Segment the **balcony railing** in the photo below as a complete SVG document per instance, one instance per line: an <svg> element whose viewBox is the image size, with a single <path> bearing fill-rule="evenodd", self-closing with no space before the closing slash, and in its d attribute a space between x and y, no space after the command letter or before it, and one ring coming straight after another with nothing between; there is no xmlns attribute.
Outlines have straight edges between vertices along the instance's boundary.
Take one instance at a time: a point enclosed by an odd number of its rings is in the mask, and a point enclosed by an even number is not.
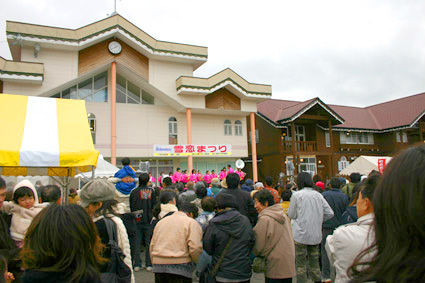
<svg viewBox="0 0 425 283"><path fill-rule="evenodd" d="M313 152L317 151L317 142L313 141L296 141L294 142L295 148L295 152ZM292 147L292 141L283 141L282 144L283 148L283 152L292 152L294 151Z"/></svg>

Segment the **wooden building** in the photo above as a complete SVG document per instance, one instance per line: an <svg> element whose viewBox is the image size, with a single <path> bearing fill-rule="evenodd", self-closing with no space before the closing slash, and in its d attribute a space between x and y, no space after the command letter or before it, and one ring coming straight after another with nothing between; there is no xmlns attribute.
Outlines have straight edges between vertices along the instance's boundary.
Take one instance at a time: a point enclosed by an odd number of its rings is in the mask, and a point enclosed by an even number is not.
<svg viewBox="0 0 425 283"><path fill-rule="evenodd" d="M315 174L327 179L335 175L360 155L390 156L414 143L424 141L425 121L425 93L419 94L363 108L337 105L328 105L318 98L311 99L303 102L271 99L260 103L256 115L256 136L259 180L263 180L267 176L276 177L282 172L288 175L288 161L293 161L295 173L305 171ZM251 163L249 157L247 163L249 167Z"/></svg>

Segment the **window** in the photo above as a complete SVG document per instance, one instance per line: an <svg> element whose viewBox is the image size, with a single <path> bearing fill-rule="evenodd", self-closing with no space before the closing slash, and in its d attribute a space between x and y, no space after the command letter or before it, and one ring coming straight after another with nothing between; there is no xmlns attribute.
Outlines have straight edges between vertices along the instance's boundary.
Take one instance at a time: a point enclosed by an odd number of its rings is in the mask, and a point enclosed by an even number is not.
<svg viewBox="0 0 425 283"><path fill-rule="evenodd" d="M93 113L89 113L88 116L88 121L92 137L93 143L94 145L96 142L96 118L94 114Z"/></svg>
<svg viewBox="0 0 425 283"><path fill-rule="evenodd" d="M373 134L372 133L368 133L354 132L348 131L350 132L341 132L340 135L340 143L343 144L374 144Z"/></svg>
<svg viewBox="0 0 425 283"><path fill-rule="evenodd" d="M402 141L403 143L407 143L408 141L407 134L408 133L404 132L402 134Z"/></svg>
<svg viewBox="0 0 425 283"><path fill-rule="evenodd" d="M242 122L240 120L236 120L235 123L235 134L236 136L240 136L244 135L242 133Z"/></svg>
<svg viewBox="0 0 425 283"><path fill-rule="evenodd" d="M342 156L338 162L338 171L340 171L347 167L350 163L345 156Z"/></svg>
<svg viewBox="0 0 425 283"><path fill-rule="evenodd" d="M232 134L232 124L230 120L225 120L224 123L224 135L227 136L231 136Z"/></svg>
<svg viewBox="0 0 425 283"><path fill-rule="evenodd" d="M117 103L138 104L149 104L154 105L154 97L130 81L119 75L117 75L117 90L116 101Z"/></svg>
<svg viewBox="0 0 425 283"><path fill-rule="evenodd" d="M168 126L169 140L169 144L177 144L177 121L175 117L170 117L168 121Z"/></svg>
<svg viewBox="0 0 425 283"><path fill-rule="evenodd" d="M401 139L400 132L396 132L396 142L400 143L401 141Z"/></svg>
<svg viewBox="0 0 425 283"><path fill-rule="evenodd" d="M107 71L102 73L81 82L62 91L51 96L55 98L70 99L79 99L87 101L102 102L107 102L107 96L108 92L107 85Z"/></svg>
<svg viewBox="0 0 425 283"><path fill-rule="evenodd" d="M331 147L330 138L330 134L329 132L325 132L325 139L326 147Z"/></svg>
<svg viewBox="0 0 425 283"><path fill-rule="evenodd" d="M256 142L258 145L259 141L259 134L258 129L255 129ZM248 135L248 140L250 144L251 142L251 131Z"/></svg>

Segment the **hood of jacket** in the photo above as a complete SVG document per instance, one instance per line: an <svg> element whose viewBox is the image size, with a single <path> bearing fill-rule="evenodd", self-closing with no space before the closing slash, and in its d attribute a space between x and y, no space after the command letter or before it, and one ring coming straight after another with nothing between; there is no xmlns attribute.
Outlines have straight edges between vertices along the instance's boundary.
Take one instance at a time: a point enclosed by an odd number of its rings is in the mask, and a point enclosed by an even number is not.
<svg viewBox="0 0 425 283"><path fill-rule="evenodd" d="M277 221L278 223L283 224L285 223L284 211L281 205L280 204L277 204L264 208L259 214L259 218L264 217L270 217Z"/></svg>
<svg viewBox="0 0 425 283"><path fill-rule="evenodd" d="M27 187L31 189L34 195L35 202L34 205L39 204L37 191L36 190L34 186L31 182L27 180L23 180L16 185L13 190L13 194L14 194L16 190L22 187Z"/></svg>
<svg viewBox="0 0 425 283"><path fill-rule="evenodd" d="M243 232L244 234L245 228L243 224L242 224L244 216L240 214L237 210L233 209L229 209L231 210L227 210L219 212L215 215L215 217L210 221L215 224L218 229L226 233L231 235L233 237L238 239L241 238Z"/></svg>

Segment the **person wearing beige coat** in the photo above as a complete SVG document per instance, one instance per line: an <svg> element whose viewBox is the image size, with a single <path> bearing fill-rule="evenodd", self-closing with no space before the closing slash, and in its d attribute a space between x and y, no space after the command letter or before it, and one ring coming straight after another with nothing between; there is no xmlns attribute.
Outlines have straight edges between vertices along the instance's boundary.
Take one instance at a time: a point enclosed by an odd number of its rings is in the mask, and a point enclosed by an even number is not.
<svg viewBox="0 0 425 283"><path fill-rule="evenodd" d="M261 190L254 195L255 207L259 213L257 225L253 228L256 240L253 251L256 256L264 256L266 260L265 282L292 282L292 277L296 276L295 261L295 247L291 227L290 220L279 204L274 204L273 196L268 190Z"/></svg>

